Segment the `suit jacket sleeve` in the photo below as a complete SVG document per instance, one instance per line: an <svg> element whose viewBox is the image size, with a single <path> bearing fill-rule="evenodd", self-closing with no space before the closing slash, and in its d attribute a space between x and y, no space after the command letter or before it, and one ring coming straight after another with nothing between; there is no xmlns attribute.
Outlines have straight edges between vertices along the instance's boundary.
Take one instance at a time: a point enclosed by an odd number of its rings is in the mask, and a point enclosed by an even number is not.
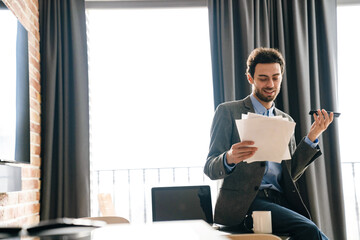
<svg viewBox="0 0 360 240"><path fill-rule="evenodd" d="M289 144L290 149L292 157L291 162L288 162L291 160L286 160L287 166L290 174L293 181L297 181L302 175L310 164L317 158L322 154L319 147L313 148L308 144L305 141L305 137L302 139L300 143L296 146L295 139L293 135Z"/></svg>
<svg viewBox="0 0 360 240"><path fill-rule="evenodd" d="M223 161L224 161L224 155L231 147L233 140L233 135L234 123L233 117L231 112L229 108L223 105L219 105L215 112L215 113L211 128L211 135L209 151L204 169L204 173L211 179L220 179L224 178L227 174ZM237 142L240 141L239 136L234 136L238 138Z"/></svg>

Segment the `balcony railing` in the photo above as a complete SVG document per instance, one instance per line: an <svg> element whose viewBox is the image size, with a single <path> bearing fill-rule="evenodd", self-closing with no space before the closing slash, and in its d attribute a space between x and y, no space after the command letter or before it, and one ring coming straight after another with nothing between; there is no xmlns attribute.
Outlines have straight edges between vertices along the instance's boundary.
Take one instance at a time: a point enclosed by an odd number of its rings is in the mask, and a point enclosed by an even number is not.
<svg viewBox="0 0 360 240"><path fill-rule="evenodd" d="M198 185L205 184L211 186L213 203L215 202L217 191L217 182L211 180L203 174L203 166L199 167L160 168L132 169L106 170L93 171L92 176L91 199L92 215L96 216L100 215L97 198L98 193L110 193L114 202L116 213L128 219L132 222L152 222L151 207L151 187L165 185ZM360 189L360 162L343 162L342 169L344 193L347 228L348 239L359 240L360 232L360 211L359 207Z"/></svg>
<svg viewBox="0 0 360 240"><path fill-rule="evenodd" d="M345 207L346 219L347 232L348 240L360 240L360 212L359 208L360 188L360 162L342 162L342 171L343 187Z"/></svg>
<svg viewBox="0 0 360 240"><path fill-rule="evenodd" d="M210 185L212 192L212 199L216 199L216 182L210 180L207 176L203 174L203 167L180 167L176 168L157 168L135 169L101 170L92 172L91 202L92 214L94 216L100 216L97 194L102 193L111 193L117 215L120 215L130 220L130 222L152 222L151 207L151 188L155 186L185 185Z"/></svg>

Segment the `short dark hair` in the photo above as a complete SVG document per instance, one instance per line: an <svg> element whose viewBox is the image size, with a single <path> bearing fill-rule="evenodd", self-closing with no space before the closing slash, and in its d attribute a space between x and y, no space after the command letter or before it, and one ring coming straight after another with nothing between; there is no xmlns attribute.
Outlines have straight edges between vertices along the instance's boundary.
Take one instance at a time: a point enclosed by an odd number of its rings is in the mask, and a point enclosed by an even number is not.
<svg viewBox="0 0 360 240"><path fill-rule="evenodd" d="M285 67L285 63L284 59L282 55L277 49L260 47L253 50L250 54L247 60L247 66L246 75L251 74L249 75L253 78L254 77L255 69L256 65L260 63L280 63L281 73L282 75L284 72Z"/></svg>

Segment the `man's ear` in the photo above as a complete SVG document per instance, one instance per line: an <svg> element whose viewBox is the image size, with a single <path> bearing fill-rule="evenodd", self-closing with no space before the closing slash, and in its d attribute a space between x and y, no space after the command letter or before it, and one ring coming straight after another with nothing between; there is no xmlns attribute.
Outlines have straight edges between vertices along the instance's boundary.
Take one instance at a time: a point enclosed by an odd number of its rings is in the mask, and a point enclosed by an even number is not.
<svg viewBox="0 0 360 240"><path fill-rule="evenodd" d="M254 83L254 81L250 74L247 74L247 78L249 83L252 84Z"/></svg>

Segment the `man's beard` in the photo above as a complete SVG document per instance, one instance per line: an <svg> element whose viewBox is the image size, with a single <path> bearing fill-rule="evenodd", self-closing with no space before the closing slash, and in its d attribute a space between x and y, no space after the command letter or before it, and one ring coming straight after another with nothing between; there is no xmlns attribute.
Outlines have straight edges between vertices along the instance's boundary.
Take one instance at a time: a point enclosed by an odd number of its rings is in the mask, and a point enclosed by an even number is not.
<svg viewBox="0 0 360 240"><path fill-rule="evenodd" d="M278 94L278 93L275 89L275 94L272 96L264 96L259 90L255 88L255 94L261 101L265 102L269 102L274 101Z"/></svg>

